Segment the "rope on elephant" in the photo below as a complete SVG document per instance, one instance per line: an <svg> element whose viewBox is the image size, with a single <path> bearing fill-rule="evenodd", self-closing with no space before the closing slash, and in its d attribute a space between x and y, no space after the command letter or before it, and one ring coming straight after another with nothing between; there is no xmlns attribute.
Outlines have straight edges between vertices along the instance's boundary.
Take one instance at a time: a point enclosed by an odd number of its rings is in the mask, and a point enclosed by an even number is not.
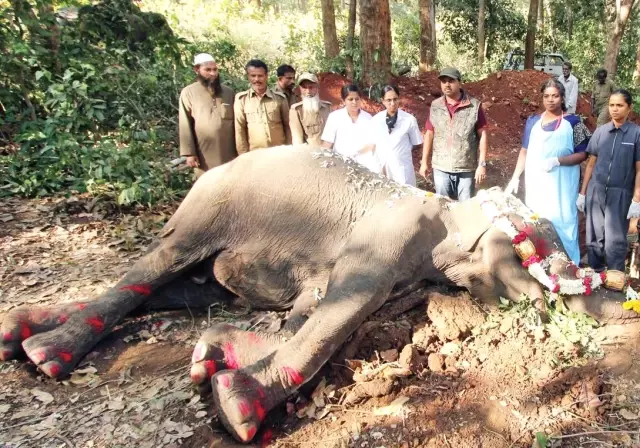
<svg viewBox="0 0 640 448"><path fill-rule="evenodd" d="M516 252L522 261L522 266L554 296L558 294L567 295L591 295L592 291L603 285L609 289L620 291L626 288L626 301L622 305L625 310L633 310L640 313L640 296L627 283L625 274L619 271L609 270L598 273L589 268L580 269L571 262L565 253L557 250L552 252L548 257L544 258L537 254L535 245L524 231L518 231L508 216L512 214L519 215L524 221L535 225L539 225L539 217L512 195L506 195L496 188L489 190L482 190L478 192L477 196L483 211L494 227L503 232L510 238ZM553 261L561 258L566 264L575 266L576 279L567 279L547 272Z"/></svg>

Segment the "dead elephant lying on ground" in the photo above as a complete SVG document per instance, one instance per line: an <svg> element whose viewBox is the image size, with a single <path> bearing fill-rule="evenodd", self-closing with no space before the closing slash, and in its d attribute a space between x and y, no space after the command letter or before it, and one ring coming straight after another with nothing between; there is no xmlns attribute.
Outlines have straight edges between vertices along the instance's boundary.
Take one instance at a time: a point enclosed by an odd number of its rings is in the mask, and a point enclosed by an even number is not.
<svg viewBox="0 0 640 448"><path fill-rule="evenodd" d="M257 309L278 310L293 308L282 335L255 334L224 325L209 328L194 349L191 374L195 383L211 382L216 413L232 435L244 443L253 439L266 414L314 375L369 315L381 307L392 290L426 279L465 287L476 297L495 301L498 296L518 301L523 293L538 300L544 295L540 284L523 268L513 249L511 238L491 225L477 199L459 203L389 181L330 151L304 146L275 148L248 153L200 178L148 251L116 285L95 301L44 308L15 309L3 320L0 356L4 361L25 353L46 374L55 378L66 375L112 328L138 307L146 306L152 309L206 306L237 295ZM599 320L635 318L635 313L622 310L622 295L600 289L590 296L569 296L565 302L574 309L585 310ZM518 230L526 232L542 257L563 249L549 222L529 223L514 214L509 218ZM548 270L562 278L575 278L576 268L563 256L556 256ZM209 277L202 286L190 280L196 271ZM505 198L498 190L489 193L490 197Z"/></svg>

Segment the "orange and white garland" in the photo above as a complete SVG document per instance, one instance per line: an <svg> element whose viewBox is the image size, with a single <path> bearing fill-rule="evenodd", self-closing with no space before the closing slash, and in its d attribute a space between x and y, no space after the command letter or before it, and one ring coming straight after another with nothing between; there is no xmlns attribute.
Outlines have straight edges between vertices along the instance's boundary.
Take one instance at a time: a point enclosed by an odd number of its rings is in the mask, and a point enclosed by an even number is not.
<svg viewBox="0 0 640 448"><path fill-rule="evenodd" d="M618 280L616 286L607 281L607 272L597 273L590 269L580 269L576 268L577 278L573 280L562 278L556 275L550 275L546 272L553 260L560 258L564 259L568 264L574 265L562 251L555 251L549 256L544 259L536 253L535 246L525 232L519 232L507 217L507 213L518 213L526 222L537 223L538 217L525 207L521 206L516 210L512 207L499 207L495 201L491 200L487 191L482 190L478 193L477 197L483 210L493 226L505 233L510 238L516 252L522 261L522 265L532 276L552 293L568 295L590 295L592 291L604 285L621 291L624 285L620 285ZM634 291L627 287L629 295L629 290Z"/></svg>

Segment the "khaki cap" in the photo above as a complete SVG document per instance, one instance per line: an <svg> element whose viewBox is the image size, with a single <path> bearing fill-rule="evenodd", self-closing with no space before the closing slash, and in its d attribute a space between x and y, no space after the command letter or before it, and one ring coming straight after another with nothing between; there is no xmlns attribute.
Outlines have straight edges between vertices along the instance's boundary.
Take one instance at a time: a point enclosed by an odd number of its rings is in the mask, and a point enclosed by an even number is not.
<svg viewBox="0 0 640 448"><path fill-rule="evenodd" d="M298 86L302 82L306 80L307 81L318 84L318 79L316 75L308 72L305 72L299 76L298 82Z"/></svg>

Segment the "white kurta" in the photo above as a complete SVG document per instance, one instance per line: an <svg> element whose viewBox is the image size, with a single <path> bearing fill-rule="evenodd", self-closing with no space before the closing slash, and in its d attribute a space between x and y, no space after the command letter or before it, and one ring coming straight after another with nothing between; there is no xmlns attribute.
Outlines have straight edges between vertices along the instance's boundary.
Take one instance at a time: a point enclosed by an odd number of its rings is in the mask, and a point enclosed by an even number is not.
<svg viewBox="0 0 640 448"><path fill-rule="evenodd" d="M577 78L574 75L570 74L569 79L565 79L564 75L559 76L557 79L564 85L565 89L565 104L567 107L567 113L572 114L576 114L577 103L579 91L579 87Z"/></svg>
<svg viewBox="0 0 640 448"><path fill-rule="evenodd" d="M373 117L370 123L371 130L368 134L369 142L376 145L375 155L381 165L385 167L386 174L391 179L399 183L415 186L416 181L412 158L412 147L423 143L423 136L419 129L416 117L402 110L398 110L398 116L395 126L390 134L386 122L387 111L380 112Z"/></svg>
<svg viewBox="0 0 640 448"><path fill-rule="evenodd" d="M332 143L335 151L360 163L375 172L381 172L381 167L373 153L369 152L362 154L358 154L368 141L367 134L370 130L368 126L372 115L361 109L357 119L354 123L345 108L330 112L320 140Z"/></svg>

